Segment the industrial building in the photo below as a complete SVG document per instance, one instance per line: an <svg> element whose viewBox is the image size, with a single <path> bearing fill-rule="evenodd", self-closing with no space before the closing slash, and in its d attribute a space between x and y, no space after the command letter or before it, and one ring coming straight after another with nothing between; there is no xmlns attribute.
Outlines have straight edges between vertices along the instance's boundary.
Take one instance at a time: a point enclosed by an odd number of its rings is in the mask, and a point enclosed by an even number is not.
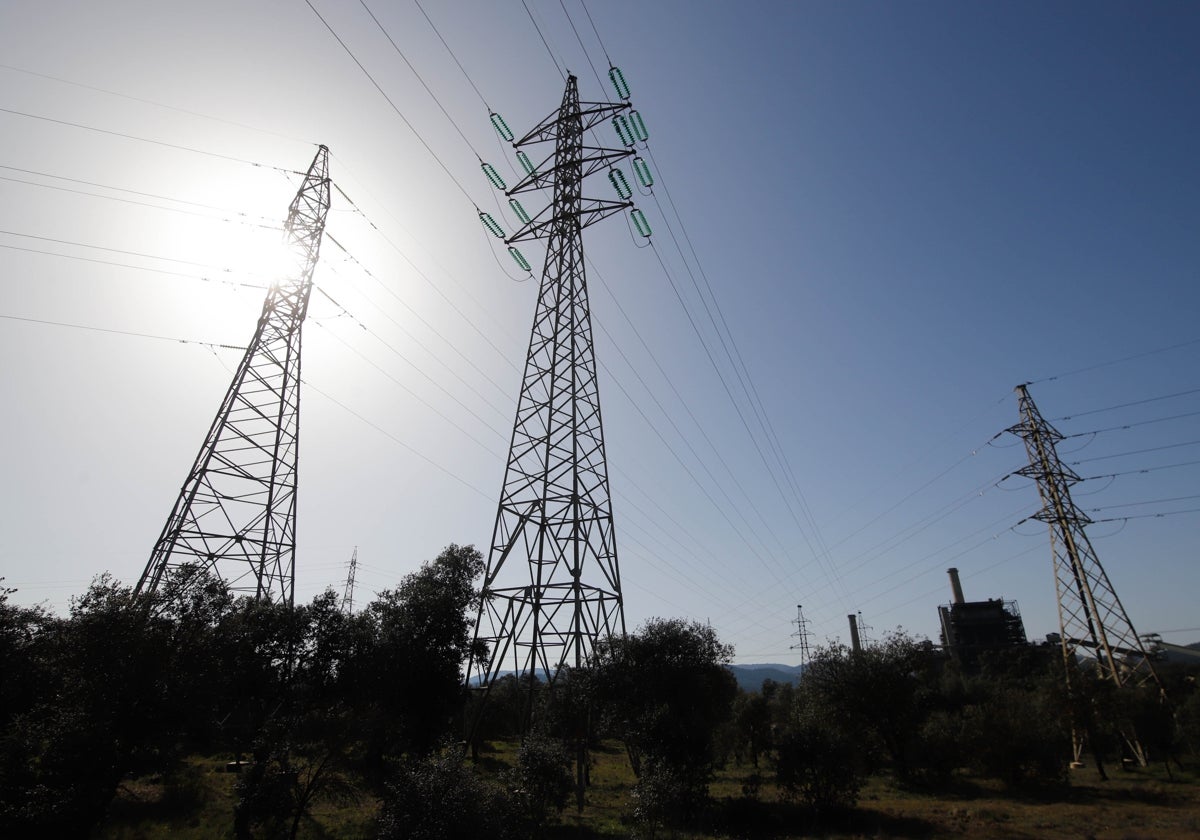
<svg viewBox="0 0 1200 840"><path fill-rule="evenodd" d="M942 644L947 653L968 669L977 668L982 653L1024 646L1027 642L1023 622L1016 602L997 599L969 602L964 597L957 569L951 567L948 571L953 595L953 602L939 607Z"/></svg>

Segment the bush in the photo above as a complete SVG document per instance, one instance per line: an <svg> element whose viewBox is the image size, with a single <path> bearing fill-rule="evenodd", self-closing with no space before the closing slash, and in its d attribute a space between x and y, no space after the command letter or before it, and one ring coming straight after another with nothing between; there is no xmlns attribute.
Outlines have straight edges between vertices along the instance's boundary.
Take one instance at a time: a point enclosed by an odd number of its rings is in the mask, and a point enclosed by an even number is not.
<svg viewBox="0 0 1200 840"><path fill-rule="evenodd" d="M696 773L664 762L648 760L642 764L642 771L632 791L634 803L633 820L636 827L635 836L652 840L661 828L685 825L707 802L707 773L698 778Z"/></svg>
<svg viewBox="0 0 1200 840"><path fill-rule="evenodd" d="M418 759L409 759L399 763L393 780L386 788L379 825L379 840L456 840L469 837L484 837L495 840L517 837L512 802L505 793L486 783L465 765L456 750L450 749Z"/></svg>
<svg viewBox="0 0 1200 840"><path fill-rule="evenodd" d="M800 801L818 811L831 808L852 807L856 804L863 783L862 762L862 744L845 729L821 720L815 715L802 715L777 742L775 763L778 783L789 798Z"/></svg>
<svg viewBox="0 0 1200 840"><path fill-rule="evenodd" d="M1001 780L1009 787L1043 787L1064 785L1067 779L1068 758L1071 754L1071 740L1058 709L1049 708L1042 695L1013 689L998 688L992 696L979 705L967 707L963 719L963 734L972 769L983 775Z"/></svg>
<svg viewBox="0 0 1200 840"><path fill-rule="evenodd" d="M515 795L532 825L539 828L544 824L551 809L560 815L574 786L571 771L571 759L561 742L538 735L530 735L521 746L517 754L517 766L510 774L509 781Z"/></svg>

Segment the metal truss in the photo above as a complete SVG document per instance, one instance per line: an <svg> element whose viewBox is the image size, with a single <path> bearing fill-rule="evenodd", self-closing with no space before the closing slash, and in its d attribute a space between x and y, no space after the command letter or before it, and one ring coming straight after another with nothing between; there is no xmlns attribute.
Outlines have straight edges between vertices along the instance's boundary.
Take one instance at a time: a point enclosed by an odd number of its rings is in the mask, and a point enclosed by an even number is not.
<svg viewBox="0 0 1200 840"><path fill-rule="evenodd" d="M1048 524L1052 549L1062 651L1066 667L1068 689L1072 690L1072 675L1076 672L1078 648L1090 649L1101 677L1121 687L1142 685L1152 681L1162 692L1162 685L1148 655L1088 538L1084 527L1093 521L1071 500L1070 487L1083 479L1060 460L1055 446L1064 437L1041 416L1025 385L1016 388L1022 421L1008 430L1024 441L1030 464L1017 472L1036 482L1043 505L1032 517ZM1135 757L1144 765L1146 756L1134 732L1130 729L1122 734ZM1075 761L1079 761L1085 739L1079 726L1075 733Z"/></svg>
<svg viewBox="0 0 1200 840"><path fill-rule="evenodd" d="M134 592L154 591L169 569L185 565L216 571L236 592L291 605L294 601L294 569L301 360L301 335L330 201L327 148L321 145L289 209L285 230L288 259L295 262L269 288L256 329Z"/></svg>
<svg viewBox="0 0 1200 840"><path fill-rule="evenodd" d="M627 104L579 103L576 77L570 77L559 109L513 145L515 149L553 141L555 151L509 191L508 196L552 186L554 202L506 241L547 238L547 252L485 577L476 640L487 644L488 655L469 664L468 677L487 687L504 671L553 683L561 669L586 666L597 640L624 633L623 604L609 487L582 242L582 228L633 205L582 197L584 177L633 152L584 145L584 133L606 118L631 107Z"/></svg>

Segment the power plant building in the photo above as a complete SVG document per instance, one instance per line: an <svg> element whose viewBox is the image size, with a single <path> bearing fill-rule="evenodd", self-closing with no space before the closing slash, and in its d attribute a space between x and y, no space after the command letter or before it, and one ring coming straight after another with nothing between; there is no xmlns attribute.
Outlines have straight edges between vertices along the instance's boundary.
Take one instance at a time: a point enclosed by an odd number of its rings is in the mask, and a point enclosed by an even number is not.
<svg viewBox="0 0 1200 840"><path fill-rule="evenodd" d="M941 629L941 639L944 650L969 669L977 666L982 653L1024 646L1027 641L1022 619L1016 602L999 599L971 602L965 600L956 567L948 570L953 594L953 603L938 607Z"/></svg>

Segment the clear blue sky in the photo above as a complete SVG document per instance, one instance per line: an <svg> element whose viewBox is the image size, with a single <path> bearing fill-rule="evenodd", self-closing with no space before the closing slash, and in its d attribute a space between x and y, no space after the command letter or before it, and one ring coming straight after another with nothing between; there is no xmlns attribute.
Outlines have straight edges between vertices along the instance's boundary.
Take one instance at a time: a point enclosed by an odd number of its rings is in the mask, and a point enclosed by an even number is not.
<svg viewBox="0 0 1200 840"><path fill-rule="evenodd" d="M1089 533L1137 628L1180 643L1199 639L1197 539L1200 444L1200 311L1198 6L1188 3L587 3L600 41L578 1L527 0L545 43L522 2L422 4L465 74L413 2L369 3L403 58L358 2L312 2L394 103L394 110L304 1L190 5L116 1L7 4L0 10L0 122L6 141L0 161L0 330L3 462L0 571L19 599L60 609L100 570L136 581L240 355L176 339L243 345L261 306L264 257L298 182L269 167L303 170L319 142L331 146L337 194L316 294L306 334L297 592L302 599L342 582L352 548L359 546L361 598L396 581L450 542L488 545L536 290L479 226L474 205L501 215L475 154L509 174L515 165L490 128L483 99L519 133L558 106L564 65L578 76L585 100L612 97L593 74L619 64L647 121L657 188L639 199L656 236L642 249L619 218L587 231L587 254L627 617L631 627L655 615L709 619L743 662L794 661L790 623L802 603L817 641L846 636L845 615L861 610L873 636L898 626L933 637L948 565L960 568L968 598L1016 598L1033 638L1057 626L1046 528L1029 521L1037 491L1023 479L998 480L1025 463L1018 440L994 435L1018 420L1012 387L1027 380L1042 412L1068 435L1123 426L1065 442L1062 453L1084 477L1078 502L1100 520ZM781 466L735 376L709 315L726 322L785 458ZM160 336L148 338L13 319L20 318Z"/></svg>

